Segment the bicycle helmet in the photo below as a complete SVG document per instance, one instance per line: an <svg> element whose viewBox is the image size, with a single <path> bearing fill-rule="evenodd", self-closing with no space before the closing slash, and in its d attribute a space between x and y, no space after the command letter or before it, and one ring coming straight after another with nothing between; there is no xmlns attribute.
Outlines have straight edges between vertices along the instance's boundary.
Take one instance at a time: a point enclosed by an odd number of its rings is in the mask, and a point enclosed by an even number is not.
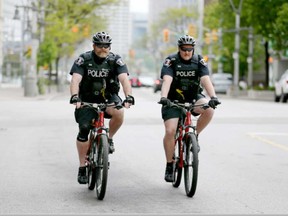
<svg viewBox="0 0 288 216"><path fill-rule="evenodd" d="M110 44L112 43L112 39L110 35L108 33L104 32L99 32L95 34L94 33L92 40L94 44Z"/></svg>
<svg viewBox="0 0 288 216"><path fill-rule="evenodd" d="M178 40L178 46L186 45L190 45L195 46L196 44L196 42L194 38L188 35L183 35L185 36L181 36Z"/></svg>

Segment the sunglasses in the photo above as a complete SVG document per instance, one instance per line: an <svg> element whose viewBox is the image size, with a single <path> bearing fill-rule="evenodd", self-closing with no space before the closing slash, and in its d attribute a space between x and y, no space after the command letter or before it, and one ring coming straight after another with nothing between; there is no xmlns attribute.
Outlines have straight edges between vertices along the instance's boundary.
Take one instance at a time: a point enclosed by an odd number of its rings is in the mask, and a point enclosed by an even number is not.
<svg viewBox="0 0 288 216"><path fill-rule="evenodd" d="M193 51L195 49L193 47L191 48L180 47L180 50L184 52L188 51L189 52Z"/></svg>
<svg viewBox="0 0 288 216"><path fill-rule="evenodd" d="M94 44L99 48L105 48L106 49L110 47L110 44Z"/></svg>

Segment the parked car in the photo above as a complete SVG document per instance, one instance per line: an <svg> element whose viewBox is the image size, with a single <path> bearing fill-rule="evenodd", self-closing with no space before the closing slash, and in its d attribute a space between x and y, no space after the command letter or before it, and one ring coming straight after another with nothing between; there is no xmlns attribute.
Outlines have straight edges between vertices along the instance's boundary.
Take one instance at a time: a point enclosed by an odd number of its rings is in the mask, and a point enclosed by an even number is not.
<svg viewBox="0 0 288 216"><path fill-rule="evenodd" d="M156 79L154 82L153 90L155 94L157 91L161 91L161 89L163 81L162 79Z"/></svg>
<svg viewBox="0 0 288 216"><path fill-rule="evenodd" d="M233 85L232 74L228 73L214 73L213 75L212 73L211 80L213 85L216 93L222 93L226 94L229 88Z"/></svg>
<svg viewBox="0 0 288 216"><path fill-rule="evenodd" d="M153 87L154 82L153 77L149 76L139 76L139 79L141 83L141 87Z"/></svg>
<svg viewBox="0 0 288 216"><path fill-rule="evenodd" d="M288 68L282 75L279 80L275 82L275 102L280 102L280 100L284 103L286 103L288 98Z"/></svg>
<svg viewBox="0 0 288 216"><path fill-rule="evenodd" d="M141 87L142 84L141 83L138 77L131 77L130 79L130 83L132 87Z"/></svg>

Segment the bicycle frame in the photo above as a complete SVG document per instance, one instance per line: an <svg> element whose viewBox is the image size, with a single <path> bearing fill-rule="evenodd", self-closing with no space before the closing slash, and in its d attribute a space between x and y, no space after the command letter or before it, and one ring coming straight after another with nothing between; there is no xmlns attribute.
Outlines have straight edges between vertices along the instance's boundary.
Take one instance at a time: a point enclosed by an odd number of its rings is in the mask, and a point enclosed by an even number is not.
<svg viewBox="0 0 288 216"><path fill-rule="evenodd" d="M174 178L172 183L173 187L178 187L181 183L182 173L182 169L184 169L184 179L186 195L192 198L195 193L197 185L198 173L198 166L199 162L198 157L198 146L197 139L196 128L193 124L192 117L193 116L192 111L195 107L200 107L204 109L210 108L208 104L203 104L185 103L183 104L176 101L170 106L181 109L183 115L180 116L178 122L175 138L175 142L174 157L176 165L173 171L173 178Z"/></svg>
<svg viewBox="0 0 288 216"><path fill-rule="evenodd" d="M87 154L89 153L92 143L93 139L94 139L98 136L98 138L99 140L99 136L98 135L102 134L104 134L103 130L104 131L107 133L108 132L108 128L105 127L104 111L103 111L99 108L96 109L98 114L98 118L93 121L95 122L92 122L92 127L90 131L90 136L89 141L90 144L89 149Z"/></svg>
<svg viewBox="0 0 288 216"><path fill-rule="evenodd" d="M182 143L183 137L184 135L189 132L190 128L193 128L192 123L192 115L190 111L186 110L186 115L184 120L184 124L180 121L183 119L179 118L178 129L179 136L175 140L175 146L177 145L177 141L180 142L180 150L181 154L179 155L180 157L179 163L179 167L183 168L184 167L183 152L183 141ZM184 130L184 134L183 132Z"/></svg>
<svg viewBox="0 0 288 216"><path fill-rule="evenodd" d="M92 124L93 127L97 135L102 134L103 134L103 131L109 132L106 130L109 130L105 127L104 120L105 122L104 115L104 111L98 111L98 115L99 115L97 119L98 120L95 120Z"/></svg>

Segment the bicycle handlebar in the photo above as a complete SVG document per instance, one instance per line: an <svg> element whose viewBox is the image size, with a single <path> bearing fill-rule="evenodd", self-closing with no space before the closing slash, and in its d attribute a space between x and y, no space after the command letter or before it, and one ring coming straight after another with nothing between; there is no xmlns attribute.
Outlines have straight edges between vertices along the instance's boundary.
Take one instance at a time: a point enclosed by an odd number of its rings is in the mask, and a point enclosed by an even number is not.
<svg viewBox="0 0 288 216"><path fill-rule="evenodd" d="M183 103L179 103L178 101L175 101L171 102L171 107L183 108L190 111L197 107L199 107L205 110L209 108L210 108L210 107L208 103L200 104L196 104L187 102Z"/></svg>
<svg viewBox="0 0 288 216"><path fill-rule="evenodd" d="M104 109L108 107L113 107L117 109L120 109L124 106L120 103L121 104L117 104L114 102L110 104L106 103L93 103L85 102L81 102L81 107L90 107L98 109Z"/></svg>

